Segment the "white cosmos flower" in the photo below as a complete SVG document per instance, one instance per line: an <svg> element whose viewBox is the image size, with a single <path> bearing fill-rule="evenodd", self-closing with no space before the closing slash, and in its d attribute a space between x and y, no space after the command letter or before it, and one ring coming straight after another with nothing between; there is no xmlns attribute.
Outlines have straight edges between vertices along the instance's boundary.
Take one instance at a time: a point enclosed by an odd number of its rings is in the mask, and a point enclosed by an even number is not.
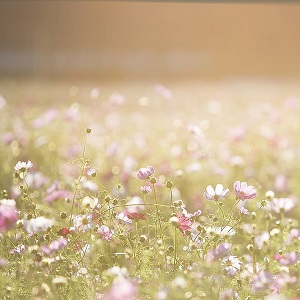
<svg viewBox="0 0 300 300"><path fill-rule="evenodd" d="M129 213L135 213L145 209L143 205L144 203L142 199L138 196L133 196L130 201L127 202L127 204L126 208Z"/></svg>
<svg viewBox="0 0 300 300"><path fill-rule="evenodd" d="M235 276L238 271L240 270L242 262L235 256L231 255L226 257L222 260L222 263L224 267L224 268L229 276Z"/></svg>
<svg viewBox="0 0 300 300"><path fill-rule="evenodd" d="M98 203L98 198L92 197L94 198L92 198L88 196L87 196L83 198L82 202L82 206L92 208L92 209L96 207Z"/></svg>
<svg viewBox="0 0 300 300"><path fill-rule="evenodd" d="M267 205L267 209L271 209L272 210L276 213L280 213L281 211L286 212L290 211L295 206L295 202L293 199L289 198L275 198Z"/></svg>
<svg viewBox="0 0 300 300"><path fill-rule="evenodd" d="M206 229L206 233L208 234L212 233L223 236L231 236L235 235L236 232L235 231L231 226L227 226L223 227L207 227Z"/></svg>
<svg viewBox="0 0 300 300"><path fill-rule="evenodd" d="M0 199L0 203L3 205L5 205L15 207L16 205L16 201L13 199L2 199L1 201Z"/></svg>
<svg viewBox="0 0 300 300"><path fill-rule="evenodd" d="M18 171L23 170L21 171L25 170L24 171L28 169L32 168L33 165L31 161L26 162L18 161L18 162L15 166L15 170Z"/></svg>
<svg viewBox="0 0 300 300"><path fill-rule="evenodd" d="M31 234L34 233L41 232L52 226L54 224L54 220L43 217L36 217L38 218L28 220L24 220L24 228L27 232Z"/></svg>
<svg viewBox="0 0 300 300"><path fill-rule="evenodd" d="M228 195L229 191L229 189L228 188L224 190L224 188L222 184L217 184L215 190L211 185L207 186L206 190L204 191L204 195L208 200L212 200L217 201L222 200Z"/></svg>

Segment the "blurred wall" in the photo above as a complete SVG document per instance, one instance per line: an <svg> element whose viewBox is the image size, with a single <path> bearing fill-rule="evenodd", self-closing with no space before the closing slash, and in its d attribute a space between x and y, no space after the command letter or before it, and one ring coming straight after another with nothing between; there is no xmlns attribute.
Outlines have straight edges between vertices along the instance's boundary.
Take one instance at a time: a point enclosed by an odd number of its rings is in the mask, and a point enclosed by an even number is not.
<svg viewBox="0 0 300 300"><path fill-rule="evenodd" d="M0 74L5 76L11 74L42 75L74 75L114 77L197 76L203 77L220 76L275 76L300 77L300 4L275 3L271 4L236 4L172 3L146 2L47 1L0 1Z"/></svg>

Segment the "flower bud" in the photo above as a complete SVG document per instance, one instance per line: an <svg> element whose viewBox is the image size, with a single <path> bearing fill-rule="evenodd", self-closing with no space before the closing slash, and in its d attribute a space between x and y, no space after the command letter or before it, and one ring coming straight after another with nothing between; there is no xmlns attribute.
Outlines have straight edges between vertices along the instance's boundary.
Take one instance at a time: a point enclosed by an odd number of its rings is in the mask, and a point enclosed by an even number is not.
<svg viewBox="0 0 300 300"><path fill-rule="evenodd" d="M91 129L90 128L86 128L86 133L89 134L91 133Z"/></svg>
<svg viewBox="0 0 300 300"><path fill-rule="evenodd" d="M180 223L179 225L179 221L178 217L174 216L172 216L169 220L170 224L171 224L176 227L179 227Z"/></svg>
<svg viewBox="0 0 300 300"><path fill-rule="evenodd" d="M248 251L252 252L254 250L254 246L251 244L247 245L247 247Z"/></svg>
<svg viewBox="0 0 300 300"><path fill-rule="evenodd" d="M167 249L168 252L174 252L174 247L173 246L169 246Z"/></svg>
<svg viewBox="0 0 300 300"><path fill-rule="evenodd" d="M141 243L145 243L147 240L147 236L145 235L141 235L139 240L140 240Z"/></svg>
<svg viewBox="0 0 300 300"><path fill-rule="evenodd" d="M175 207L179 207L183 205L183 204L182 200L176 200L178 201L174 201L173 204Z"/></svg>
<svg viewBox="0 0 300 300"><path fill-rule="evenodd" d="M106 196L104 200L105 200L105 202L109 203L111 200L111 196L107 195L109 196Z"/></svg>
<svg viewBox="0 0 300 300"><path fill-rule="evenodd" d="M67 214L65 212L61 212L60 215L61 220L62 219L66 219L67 218Z"/></svg>
<svg viewBox="0 0 300 300"><path fill-rule="evenodd" d="M173 182L169 180L168 180L166 184L166 187L169 188L169 189L173 187Z"/></svg>
<svg viewBox="0 0 300 300"><path fill-rule="evenodd" d="M264 199L260 201L261 206L264 207L268 204L268 201Z"/></svg>
<svg viewBox="0 0 300 300"><path fill-rule="evenodd" d="M273 191L268 191L265 193L265 197L269 200L272 200L273 199L275 195Z"/></svg>
<svg viewBox="0 0 300 300"><path fill-rule="evenodd" d="M151 177L150 180L151 184L155 184L157 181L156 177Z"/></svg>

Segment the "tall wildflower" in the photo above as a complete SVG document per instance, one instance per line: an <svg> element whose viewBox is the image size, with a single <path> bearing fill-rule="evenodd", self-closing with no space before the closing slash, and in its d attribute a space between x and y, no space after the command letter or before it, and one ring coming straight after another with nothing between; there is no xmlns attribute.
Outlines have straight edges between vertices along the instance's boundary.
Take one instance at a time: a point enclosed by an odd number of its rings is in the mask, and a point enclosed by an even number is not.
<svg viewBox="0 0 300 300"><path fill-rule="evenodd" d="M234 190L234 192L237 198L243 201L248 199L252 199L256 197L257 195L257 193L253 186L249 185L245 182L236 181L233 186Z"/></svg>

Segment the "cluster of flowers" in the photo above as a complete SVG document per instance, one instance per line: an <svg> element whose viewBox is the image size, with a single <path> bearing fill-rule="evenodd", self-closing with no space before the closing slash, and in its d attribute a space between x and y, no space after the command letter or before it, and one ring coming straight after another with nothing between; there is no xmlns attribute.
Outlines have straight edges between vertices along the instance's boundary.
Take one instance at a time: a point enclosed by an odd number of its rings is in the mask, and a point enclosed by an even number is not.
<svg viewBox="0 0 300 300"><path fill-rule="evenodd" d="M138 289L137 281L141 279L142 273L137 273L143 264L141 253L152 251L157 258L164 255L165 269L174 272L183 272L172 281L171 286L185 289L188 284L182 274L191 274L204 280L205 276L195 270L209 266L217 274L211 274L209 278L222 279L223 285L218 287L221 291L218 295L219 299L241 299L246 293L254 295L271 293L280 295L290 287L298 284L297 276L293 269L299 262L299 253L292 246L300 237L300 229L290 227L285 233L285 239L280 246L273 254L271 267L269 245L274 242L281 230L275 227L258 230L256 226L243 222L249 214L254 220L257 212L261 207L263 214L277 213L284 224L284 217L296 204L294 199L286 198L275 198L274 192L266 192L266 198L258 209L251 213L245 207L249 200L255 199L258 195L257 191L253 186L241 181L234 182L233 189L235 200L231 213L224 212L222 203L229 196L230 190L219 183L214 187L208 184L203 194L209 204L217 205L219 212L208 218L200 209L190 214L182 200L174 200L171 196L171 205L165 205L166 213L159 209L161 204L157 202L156 193L157 180L154 176L155 170L152 165L138 170L135 177L147 183L140 188L145 200L137 195L120 204L120 200L107 194L95 196L84 195L79 199L73 196L72 211L68 220L66 213L61 213L62 224L51 218L36 215L37 211L33 209L33 214L20 217L22 212L17 210L15 200L3 198L0 202L0 232L7 232L13 229L16 223L27 235L27 239L41 235L47 236L54 226L61 228L52 237L52 241L33 247L22 241L19 234L15 235L15 241L22 242L13 247L8 253L21 255L32 252L32 249L40 255L39 266L58 263L61 259L59 253L63 250L64 257L73 253L79 257L73 267L76 271L76 275L90 278L90 270L78 264L86 260L87 264L93 261L99 250L98 246L109 247L115 256L124 255L133 265L137 264L135 279L127 268L115 266L104 270L104 277L113 278L110 289L106 292L96 292L96 299L132 300L137 299ZM66 198L70 194L56 183L47 189L44 203L53 203L49 198ZM248 254L237 250L238 229L243 231L242 236L249 234L251 243L246 246ZM30 162L17 162L15 171L25 174L34 165ZM246 282L250 288L243 294L235 288L229 288L233 281ZM56 284L67 283L66 276L54 277ZM146 199L149 193L153 193L155 203L151 205ZM171 191L174 185L170 180L164 184ZM9 262L7 258L2 258L2 266L8 266ZM158 299L164 299L165 291L161 290ZM195 263L190 263L184 256L193 258ZM73 213L73 206L77 207L78 214ZM235 214L237 204L241 204L238 209L239 214ZM170 217L164 222L163 213ZM120 251L120 244L125 248Z"/></svg>

